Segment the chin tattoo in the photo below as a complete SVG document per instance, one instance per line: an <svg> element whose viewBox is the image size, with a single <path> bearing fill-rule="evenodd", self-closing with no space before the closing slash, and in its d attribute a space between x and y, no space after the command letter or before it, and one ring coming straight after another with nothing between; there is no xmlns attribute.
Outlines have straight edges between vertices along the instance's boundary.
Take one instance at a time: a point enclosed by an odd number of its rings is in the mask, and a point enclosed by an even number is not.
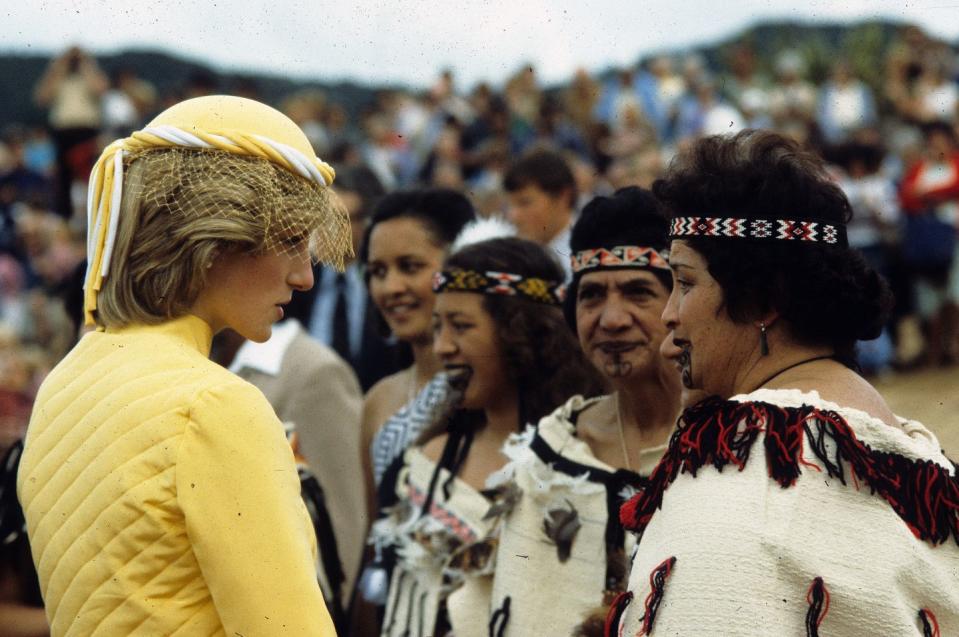
<svg viewBox="0 0 959 637"><path fill-rule="evenodd" d="M688 346L683 346L682 351L679 357L679 361L681 368L681 379L684 387L688 389L692 389L692 372L691 351Z"/></svg>
<svg viewBox="0 0 959 637"><path fill-rule="evenodd" d="M612 378L621 378L630 375L632 368L632 363L625 361L620 353L614 353L611 358L611 359L604 363L604 372L607 377Z"/></svg>

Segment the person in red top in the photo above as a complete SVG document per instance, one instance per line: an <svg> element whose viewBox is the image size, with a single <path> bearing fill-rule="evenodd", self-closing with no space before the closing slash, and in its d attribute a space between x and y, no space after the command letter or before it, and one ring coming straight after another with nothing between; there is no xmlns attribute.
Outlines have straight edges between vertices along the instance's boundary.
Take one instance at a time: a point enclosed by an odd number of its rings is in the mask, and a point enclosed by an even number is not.
<svg viewBox="0 0 959 637"><path fill-rule="evenodd" d="M925 149L923 156L907 170L900 187L901 206L907 217L902 249L905 260L913 268L919 315L926 322L928 339L927 360L934 365L959 360L959 257L957 253L956 230L959 219L959 141L951 124L943 121L924 125Z"/></svg>

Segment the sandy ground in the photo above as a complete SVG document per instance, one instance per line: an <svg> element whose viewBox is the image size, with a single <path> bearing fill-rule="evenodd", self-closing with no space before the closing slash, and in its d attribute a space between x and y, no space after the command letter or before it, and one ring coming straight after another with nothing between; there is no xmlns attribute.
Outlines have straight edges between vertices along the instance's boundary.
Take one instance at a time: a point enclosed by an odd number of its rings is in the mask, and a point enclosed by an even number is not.
<svg viewBox="0 0 959 637"><path fill-rule="evenodd" d="M920 421L934 431L947 455L954 461L959 461L959 367L955 366L949 368L911 372L907 374L895 374L879 379L871 379L895 412L902 417Z"/></svg>

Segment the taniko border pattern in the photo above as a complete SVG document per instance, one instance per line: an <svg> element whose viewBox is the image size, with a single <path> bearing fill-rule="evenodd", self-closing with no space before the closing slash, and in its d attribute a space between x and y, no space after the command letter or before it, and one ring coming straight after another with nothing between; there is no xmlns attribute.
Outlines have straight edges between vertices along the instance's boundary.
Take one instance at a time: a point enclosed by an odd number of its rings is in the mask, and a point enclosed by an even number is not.
<svg viewBox="0 0 959 637"><path fill-rule="evenodd" d="M671 221L670 238L697 236L728 238L740 238L790 240L846 245L845 229L840 226L813 221L782 219L754 219L715 217L676 217Z"/></svg>
<svg viewBox="0 0 959 637"><path fill-rule="evenodd" d="M653 248L628 245L623 245L610 248L597 248L582 250L571 256L571 265L573 273L599 268L646 267L669 270L668 257L668 251L661 254Z"/></svg>
<svg viewBox="0 0 959 637"><path fill-rule="evenodd" d="M433 291L437 293L445 291L464 291L506 296L520 296L538 302L553 305L560 305L565 298L566 286L560 282L508 273L492 271L481 272L461 269L452 269L435 273L433 279Z"/></svg>

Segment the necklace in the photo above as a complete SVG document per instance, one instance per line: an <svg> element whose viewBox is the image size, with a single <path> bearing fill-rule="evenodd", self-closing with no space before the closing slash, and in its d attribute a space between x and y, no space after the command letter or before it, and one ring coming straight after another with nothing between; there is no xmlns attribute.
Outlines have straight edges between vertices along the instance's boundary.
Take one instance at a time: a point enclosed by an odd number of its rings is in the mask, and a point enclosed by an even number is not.
<svg viewBox="0 0 959 637"><path fill-rule="evenodd" d="M762 387L775 378L788 371L796 367L809 363L821 360L833 359L833 355L822 355L799 361L783 368L769 376L756 386L753 391Z"/></svg>
<svg viewBox="0 0 959 637"><path fill-rule="evenodd" d="M619 391L614 392L614 397L619 435L623 457L627 469L632 471L632 469L630 461L624 433L624 427L621 406L620 407Z"/></svg>

